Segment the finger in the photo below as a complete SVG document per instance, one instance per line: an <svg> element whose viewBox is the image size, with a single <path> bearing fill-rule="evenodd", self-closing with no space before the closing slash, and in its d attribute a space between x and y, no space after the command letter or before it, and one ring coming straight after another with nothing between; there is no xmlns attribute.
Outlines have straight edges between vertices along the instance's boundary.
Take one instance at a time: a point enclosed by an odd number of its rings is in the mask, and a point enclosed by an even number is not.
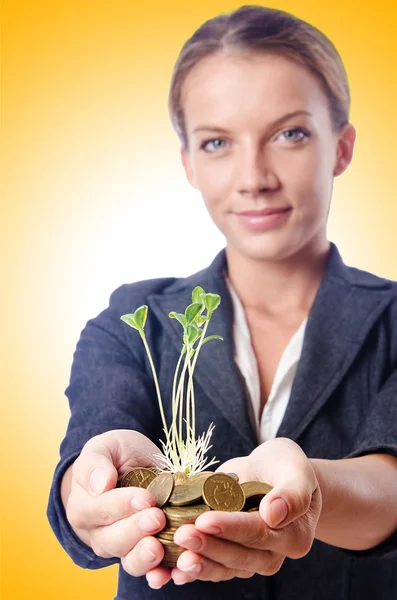
<svg viewBox="0 0 397 600"><path fill-rule="evenodd" d="M146 573L146 578L149 586L153 589L159 589L171 580L171 569L163 566L159 565Z"/></svg>
<svg viewBox="0 0 397 600"><path fill-rule="evenodd" d="M243 545L249 548L264 549L268 549L277 536L277 531L273 530L267 526L263 519L260 517L259 512L233 512L211 511L201 515L196 519L195 528L203 533Z"/></svg>
<svg viewBox="0 0 397 600"><path fill-rule="evenodd" d="M235 569L230 569L219 563L210 560L198 554L188 551L180 555L177 562L177 568L172 570L172 579L180 584L186 582L183 577L178 571L184 575L188 575L192 580L192 578L203 581L211 581L216 582L229 580L235 577L244 578L250 578L254 573L246 571L242 571Z"/></svg>
<svg viewBox="0 0 397 600"><path fill-rule="evenodd" d="M315 500L308 512L301 518L279 529L269 528L261 517L259 511L250 513L239 512L233 513L214 511L201 515L196 519L195 527L203 533L212 535L216 537L240 544L249 548L254 548L262 550L269 550L282 557L300 558L309 552L313 542L315 528L314 524L318 518L318 511Z"/></svg>
<svg viewBox="0 0 397 600"><path fill-rule="evenodd" d="M125 571L131 575L137 577L145 575L157 567L163 559L164 555L164 550L162 544L155 537L145 537L131 550L121 558L121 563ZM165 580L164 567L162 567L160 572L158 572L151 576L157 582L160 578L160 582Z"/></svg>
<svg viewBox="0 0 397 600"><path fill-rule="evenodd" d="M187 573L182 571L176 567L172 569L171 576L175 585L183 585L187 583L190 583L196 580L196 577Z"/></svg>
<svg viewBox="0 0 397 600"><path fill-rule="evenodd" d="M257 479L271 484L273 488L262 500L260 508L261 515L270 528L282 527L294 521L306 513L310 506L313 494L318 487L318 483L313 467L302 449L292 440L281 438L276 438L258 446L251 454L248 461L252 480ZM277 462L271 459L277 454Z"/></svg>
<svg viewBox="0 0 397 600"><path fill-rule="evenodd" d="M309 514L310 508L312 515L316 514L318 519L321 508L321 494L318 486L313 488L310 481L305 478L296 478L294 482L292 479L289 483L282 486L277 486L262 499L259 508L260 515L267 525L274 529L279 528L283 528L305 515ZM319 505L319 510L316 509Z"/></svg>
<svg viewBox="0 0 397 600"><path fill-rule="evenodd" d="M96 497L89 496L85 490L76 484L70 497L67 507L67 517L72 526L79 529L90 529L94 527L110 525L119 520L132 515L139 511L155 506L155 500L152 495L147 490L136 487L129 487L113 489L106 492Z"/></svg>
<svg viewBox="0 0 397 600"><path fill-rule="evenodd" d="M135 546L144 538L155 534L162 530L165 526L165 516L162 510L158 508L150 508L118 521L108 526L96 528L91 531L91 540L93 551L101 557L103 552L112 556L123 557L130 553Z"/></svg>
<svg viewBox="0 0 397 600"><path fill-rule="evenodd" d="M116 486L119 468L121 473L135 466L156 466L153 455L159 452L158 448L145 436L136 431L126 430L111 430L90 439L84 446L80 455L76 460L73 467L73 477L88 493L95 496Z"/></svg>
<svg viewBox="0 0 397 600"><path fill-rule="evenodd" d="M213 536L204 534L197 530L194 525L187 525L179 528L174 535L175 542L184 548L222 565L227 568L236 571L240 571L255 572L264 575L272 575L279 570L283 561L282 557L276 555L272 552L268 550L252 549L237 543L217 538Z"/></svg>

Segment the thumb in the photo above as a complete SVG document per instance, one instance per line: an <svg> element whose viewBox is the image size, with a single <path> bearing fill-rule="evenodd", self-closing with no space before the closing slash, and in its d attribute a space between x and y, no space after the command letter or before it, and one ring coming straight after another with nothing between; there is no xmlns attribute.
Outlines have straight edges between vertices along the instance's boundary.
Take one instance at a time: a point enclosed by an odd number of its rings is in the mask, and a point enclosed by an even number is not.
<svg viewBox="0 0 397 600"><path fill-rule="evenodd" d="M312 493L307 481L302 480L297 482L292 486L275 488L264 497L261 502L259 507L260 515L269 527L275 529L282 528L304 515L310 509L312 498Z"/></svg>
<svg viewBox="0 0 397 600"><path fill-rule="evenodd" d="M123 470L137 466L156 466L154 455L160 451L151 440L137 431L131 430L109 430L90 439L83 448L73 467L73 479L92 496L96 496L116 487L119 469Z"/></svg>
<svg viewBox="0 0 397 600"><path fill-rule="evenodd" d="M89 481L90 493L95 496L101 494L106 490L110 489L114 487L111 483L113 483L113 473L108 470L105 465L103 466L96 466L91 472L89 476Z"/></svg>
<svg viewBox="0 0 397 600"><path fill-rule="evenodd" d="M73 467L73 480L92 496L97 496L115 487L117 482L118 472L113 463L110 451L106 446L96 443L96 438L92 438L83 448L81 454L76 460Z"/></svg>

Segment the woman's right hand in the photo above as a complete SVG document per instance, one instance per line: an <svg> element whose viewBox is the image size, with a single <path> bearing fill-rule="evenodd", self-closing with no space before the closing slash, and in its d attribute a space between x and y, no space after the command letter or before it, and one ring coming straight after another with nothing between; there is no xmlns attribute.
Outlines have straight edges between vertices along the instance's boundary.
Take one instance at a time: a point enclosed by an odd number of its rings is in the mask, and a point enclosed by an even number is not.
<svg viewBox="0 0 397 600"><path fill-rule="evenodd" d="M92 548L96 555L106 558L119 557L124 570L132 576L141 576L153 570L147 578L151 587L161 587L171 578L171 570L159 565L163 558L164 552L162 545L153 535L165 528L165 516L161 508L156 508L153 496L145 489L134 487L126 487L116 488L118 477L132 468L140 466L146 467L157 466L153 455L159 452L159 448L146 437L138 432L129 430L112 430L92 438L86 443L77 459L64 475L61 492L68 520L76 534L80 539Z"/></svg>

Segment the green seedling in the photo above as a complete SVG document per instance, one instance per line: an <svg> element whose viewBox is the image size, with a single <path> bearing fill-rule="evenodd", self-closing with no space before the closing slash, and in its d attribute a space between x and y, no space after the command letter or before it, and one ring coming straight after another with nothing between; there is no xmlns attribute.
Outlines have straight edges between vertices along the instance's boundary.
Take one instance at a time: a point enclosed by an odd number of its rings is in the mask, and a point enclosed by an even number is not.
<svg viewBox="0 0 397 600"><path fill-rule="evenodd" d="M209 445L214 426L211 422L207 431L196 439L195 410L195 400L193 376L198 357L202 347L206 343L214 339L223 339L218 335L205 336L213 313L220 304L220 296L216 294L206 293L202 287L198 286L192 291L192 303L187 306L184 313L170 312L169 317L178 321L183 329L183 337L181 353L175 369L172 392L172 424L168 427L166 422L159 384L155 368L144 330L147 318L148 308L145 304L137 308L133 314L122 315L120 319L139 332L147 354L153 375L164 432L166 437L166 441L160 440L164 453L156 456L160 461L164 471L175 472L182 472L189 476L208 468L218 462L213 457L210 461L206 455L211 446Z"/></svg>

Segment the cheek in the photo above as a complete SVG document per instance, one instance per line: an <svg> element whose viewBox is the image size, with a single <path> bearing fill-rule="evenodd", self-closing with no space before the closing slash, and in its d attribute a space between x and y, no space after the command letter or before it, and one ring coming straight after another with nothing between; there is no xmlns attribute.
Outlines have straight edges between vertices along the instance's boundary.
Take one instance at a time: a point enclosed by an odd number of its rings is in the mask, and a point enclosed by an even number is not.
<svg viewBox="0 0 397 600"><path fill-rule="evenodd" d="M314 203L320 208L323 204L327 204L332 190L332 184L333 178L329 159L322 149L313 146L312 151L302 156L297 160L289 164L289 168L285 170L286 181L290 181L290 191L302 206L309 206Z"/></svg>
<svg viewBox="0 0 397 600"><path fill-rule="evenodd" d="M232 190L232 178L233 172L229 165L224 161L214 161L198 162L196 166L196 180L199 188L208 207L213 206L223 201L229 195Z"/></svg>

